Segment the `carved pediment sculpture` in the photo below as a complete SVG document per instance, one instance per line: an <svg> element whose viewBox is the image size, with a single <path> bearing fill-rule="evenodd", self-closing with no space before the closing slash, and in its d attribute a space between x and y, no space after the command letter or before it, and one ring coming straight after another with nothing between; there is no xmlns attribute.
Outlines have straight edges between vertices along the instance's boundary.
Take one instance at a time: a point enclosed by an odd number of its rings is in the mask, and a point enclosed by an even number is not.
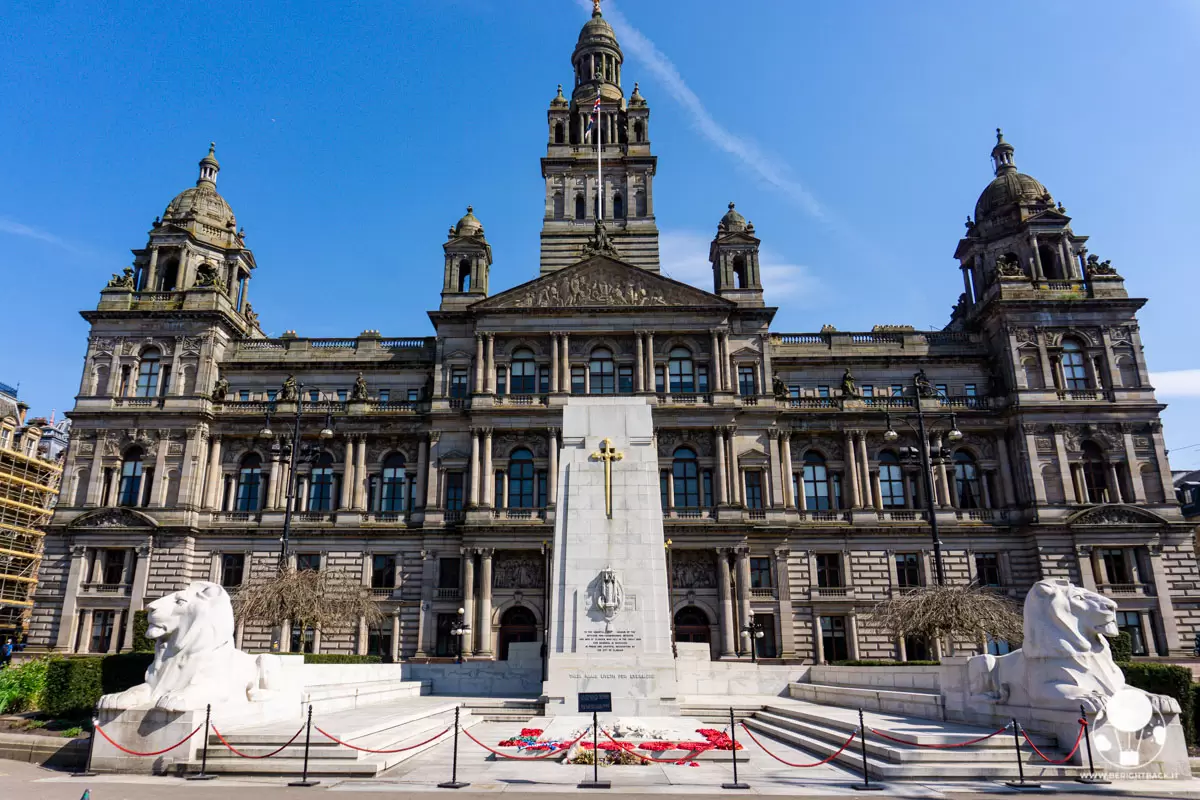
<svg viewBox="0 0 1200 800"><path fill-rule="evenodd" d="M1081 511L1066 521L1071 525L1090 525L1161 524L1165 522L1161 517L1149 511L1132 506L1118 505L1094 507Z"/></svg>
<svg viewBox="0 0 1200 800"><path fill-rule="evenodd" d="M70 524L71 528L149 528L158 527L150 517L126 508L105 508L88 513L76 519Z"/></svg>

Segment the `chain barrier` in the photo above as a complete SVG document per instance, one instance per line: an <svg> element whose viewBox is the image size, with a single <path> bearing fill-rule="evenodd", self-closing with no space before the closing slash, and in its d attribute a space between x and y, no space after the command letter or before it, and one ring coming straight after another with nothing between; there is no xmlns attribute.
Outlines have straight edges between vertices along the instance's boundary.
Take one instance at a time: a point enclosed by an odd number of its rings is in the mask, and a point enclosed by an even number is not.
<svg viewBox="0 0 1200 800"><path fill-rule="evenodd" d="M230 751L241 758L258 760L273 757L294 743L300 734L304 732L305 727L303 726L283 745L277 749L265 755L248 755L238 750L228 742L213 724L212 728L219 741Z"/></svg>
<svg viewBox="0 0 1200 800"><path fill-rule="evenodd" d="M747 733L759 748L768 755L787 766L795 768L809 768L821 766L830 763L849 747L859 734L858 730L853 731L849 737L838 750L826 758L816 762L808 764L801 764L789 762L770 752L754 734L750 728L743 722L741 726Z"/></svg>
<svg viewBox="0 0 1200 800"><path fill-rule="evenodd" d="M496 756L510 760L525 761L530 761L543 760L562 753L578 743L591 730L590 726L573 741L566 743L560 747L549 751L544 754L536 756L514 756L495 750L477 739L465 728L462 729L462 733L478 745Z"/></svg>
<svg viewBox="0 0 1200 800"><path fill-rule="evenodd" d="M99 733L102 737L120 751L130 755L141 757L151 757L161 755L174 750L193 738L205 725L202 723L183 739L175 744L162 750L150 752L140 752L131 750L122 746L112 739L103 729L99 724L94 724L94 730Z"/></svg>
<svg viewBox="0 0 1200 800"><path fill-rule="evenodd" d="M1080 729L1074 744L1070 752L1062 759L1052 759L1045 755L1034 743L1026 731L1022 727L1020 732L1027 742L1037 755L1050 764L1064 764L1069 762L1078 750L1082 740L1087 724L1085 719L1079 719Z"/></svg>
<svg viewBox="0 0 1200 800"><path fill-rule="evenodd" d="M429 739L419 743L395 749L372 749L360 747L349 743L342 740L325 731L318 726L314 726L316 731L331 740L338 744L360 752L375 754L391 754L403 752L421 747L436 740L450 731L452 726L446 728Z"/></svg>
<svg viewBox="0 0 1200 800"><path fill-rule="evenodd" d="M1012 723L1008 723L1003 727L993 732L965 742L940 744L924 744L894 737L882 731L872 728L868 728L872 733L884 739L897 743L917 747L935 749L951 749L970 746L990 739L1008 730Z"/></svg>

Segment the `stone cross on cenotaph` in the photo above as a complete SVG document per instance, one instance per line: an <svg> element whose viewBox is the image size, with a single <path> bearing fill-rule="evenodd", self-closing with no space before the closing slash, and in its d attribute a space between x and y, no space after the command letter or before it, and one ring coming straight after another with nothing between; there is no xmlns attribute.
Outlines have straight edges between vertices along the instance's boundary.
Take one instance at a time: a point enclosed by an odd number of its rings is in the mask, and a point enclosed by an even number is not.
<svg viewBox="0 0 1200 800"><path fill-rule="evenodd" d="M577 714L577 699L580 692L611 692L614 716L660 717L677 715L675 663L672 655L666 562L657 458L650 407L642 397L571 397L564 408L552 566L548 652L548 677L544 684L548 715Z"/></svg>

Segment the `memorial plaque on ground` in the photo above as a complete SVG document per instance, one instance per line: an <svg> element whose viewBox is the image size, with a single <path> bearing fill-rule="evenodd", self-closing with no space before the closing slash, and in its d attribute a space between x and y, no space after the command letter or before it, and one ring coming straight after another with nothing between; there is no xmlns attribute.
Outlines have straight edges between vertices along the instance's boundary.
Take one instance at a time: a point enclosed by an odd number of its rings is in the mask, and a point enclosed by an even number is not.
<svg viewBox="0 0 1200 800"><path fill-rule="evenodd" d="M611 693L607 692L592 692L590 693L582 692L578 694L578 709L579 713L612 713L612 700Z"/></svg>

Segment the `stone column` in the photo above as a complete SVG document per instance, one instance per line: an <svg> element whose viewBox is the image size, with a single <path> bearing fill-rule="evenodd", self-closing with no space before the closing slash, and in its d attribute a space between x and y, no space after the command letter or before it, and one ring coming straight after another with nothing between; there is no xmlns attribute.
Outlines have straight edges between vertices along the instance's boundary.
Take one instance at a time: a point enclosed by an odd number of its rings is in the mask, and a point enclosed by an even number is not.
<svg viewBox="0 0 1200 800"><path fill-rule="evenodd" d="M218 501L216 496L221 474L221 435L215 434L210 438L209 447L209 461L205 479L205 485L202 503L204 508L216 510Z"/></svg>
<svg viewBox="0 0 1200 800"><path fill-rule="evenodd" d="M462 607L464 611L464 618L468 631L462 635L461 642L462 654L465 656L475 653L474 641L475 627L474 623L475 613L474 584L475 580L474 549L463 548L461 552L463 557L463 567L462 578L463 582L462 597Z"/></svg>
<svg viewBox="0 0 1200 800"><path fill-rule="evenodd" d="M1181 644L1175 610L1173 606L1169 576L1163 562L1161 545L1150 545L1148 551L1152 581L1154 585L1157 604L1165 640L1162 644L1167 651L1164 656L1180 652Z"/></svg>
<svg viewBox="0 0 1200 800"><path fill-rule="evenodd" d="M997 434L996 439L996 449L999 465L1001 496L1004 507L1014 506L1016 502L1010 464L1009 462L1007 442L1004 434Z"/></svg>
<svg viewBox="0 0 1200 800"><path fill-rule="evenodd" d="M74 643L74 634L76 629L78 597L87 572L87 549L80 545L72 545L70 549L70 564L63 596L63 603L54 645L54 651L69 652Z"/></svg>
<svg viewBox="0 0 1200 800"><path fill-rule="evenodd" d="M1043 377L1043 385L1046 390L1053 390L1058 386L1046 342L1046 333L1041 327L1035 329L1037 342Z"/></svg>
<svg viewBox="0 0 1200 800"><path fill-rule="evenodd" d="M550 377L550 391L555 392L559 391L560 385L560 373L559 338L557 333L550 333L551 354Z"/></svg>
<svg viewBox="0 0 1200 800"><path fill-rule="evenodd" d="M939 506L946 509L954 504L951 495L948 472L944 461L940 460L935 469L938 484ZM935 435L932 443L933 451L939 453L943 445L943 441L940 435Z"/></svg>
<svg viewBox="0 0 1200 800"><path fill-rule="evenodd" d="M560 383L559 391L564 392L569 392L571 384L571 370L569 348L569 335L562 332L560 344Z"/></svg>
<svg viewBox="0 0 1200 800"><path fill-rule="evenodd" d="M391 626L392 635L391 640L390 654L393 663L397 663L400 657L400 641L401 637L400 614L399 610L392 611Z"/></svg>
<svg viewBox="0 0 1200 800"><path fill-rule="evenodd" d="M207 437L208 427L202 423L196 427L187 429L186 434L187 438L181 471L179 505L183 506L195 504L199 498L201 492L197 471L203 467L200 463L202 448Z"/></svg>
<svg viewBox="0 0 1200 800"><path fill-rule="evenodd" d="M857 615L852 611L846 615L846 632L848 655L851 660L857 660L859 657L859 649L857 633Z"/></svg>
<svg viewBox="0 0 1200 800"><path fill-rule="evenodd" d="M871 483L874 503L874 507L878 512L883 510L881 487L878 469L870 472Z"/></svg>
<svg viewBox="0 0 1200 800"><path fill-rule="evenodd" d="M657 388L655 368L654 338L653 332L647 332L646 337L646 360L647 364L646 371L647 391L652 392L656 392ZM664 386L664 390L670 387Z"/></svg>
<svg viewBox="0 0 1200 800"><path fill-rule="evenodd" d="M86 654L91 652L91 632L93 620L93 611L90 609L84 609L80 623L80 632L78 653Z"/></svg>
<svg viewBox="0 0 1200 800"><path fill-rule="evenodd" d="M418 462L416 477L417 484L414 501L424 506L427 493L428 459L428 442L423 438L419 441Z"/></svg>
<svg viewBox="0 0 1200 800"><path fill-rule="evenodd" d="M356 450L355 476L353 506L354 510L361 511L366 510L367 482L368 478L366 468L366 435L359 435Z"/></svg>
<svg viewBox="0 0 1200 800"><path fill-rule="evenodd" d="M477 632L475 639L476 653L482 657L490 658L493 654L492 641L492 561L494 550L490 548L479 549L480 559L480 593Z"/></svg>
<svg viewBox="0 0 1200 800"><path fill-rule="evenodd" d="M746 546L737 550L737 577L740 608L738 638L740 651L744 656L750 652L745 649L745 642L741 634L741 629L748 625L752 617L751 604L749 550ZM752 640L749 644L752 648L754 644Z"/></svg>
<svg viewBox="0 0 1200 800"><path fill-rule="evenodd" d="M637 331L634 336L636 353L635 362L634 387L636 392L642 392L646 391L645 375L645 351L642 331Z"/></svg>
<svg viewBox="0 0 1200 800"><path fill-rule="evenodd" d="M495 336L493 332L486 335L486 365L485 380L486 382L485 391L493 394L496 390L496 367L494 355L494 342Z"/></svg>
<svg viewBox="0 0 1200 800"><path fill-rule="evenodd" d="M992 498L990 485L993 472L989 470L980 472L980 483L982 495L983 508L988 509L994 508Z"/></svg>
<svg viewBox="0 0 1200 800"><path fill-rule="evenodd" d="M1138 385L1143 387L1149 385L1149 372L1145 357L1144 350L1140 336L1140 331L1139 326L1135 323L1128 326L1131 342L1133 346L1133 352L1137 368ZM1172 484L1166 484L1167 487Z"/></svg>
<svg viewBox="0 0 1200 800"><path fill-rule="evenodd" d="M722 331L724 361L722 370L725 380L725 390L731 392L736 391L736 373L733 368L732 356L731 356L728 331Z"/></svg>
<svg viewBox="0 0 1200 800"><path fill-rule="evenodd" d="M1106 462L1107 472L1107 503L1122 503L1120 479L1117 469L1117 463L1113 461Z"/></svg>
<svg viewBox="0 0 1200 800"><path fill-rule="evenodd" d="M125 633L124 640L127 647L132 648L134 632L134 614L143 608L149 579L150 561L152 550L152 539L147 539L134 551L136 560L125 621ZM116 639L116 631L114 627L114 643Z"/></svg>
<svg viewBox="0 0 1200 800"><path fill-rule="evenodd" d="M821 618L817 610L813 608L813 664L824 664L823 638L823 634L821 626Z"/></svg>
<svg viewBox="0 0 1200 800"><path fill-rule="evenodd" d="M845 465L844 470L845 476L844 487L846 495L844 499L846 506L852 509L861 508L860 493L858 483L858 472L855 454L854 438L852 432L847 431L844 436Z"/></svg>
<svg viewBox="0 0 1200 800"><path fill-rule="evenodd" d="M547 481L548 491L547 502L549 506L557 507L557 480L559 447L558 440L558 429L550 428L547 435L548 447L548 470Z"/></svg>
<svg viewBox="0 0 1200 800"><path fill-rule="evenodd" d="M782 486L785 507L794 508L797 503L794 490L793 479L793 467L790 440L791 433L786 431L781 434L782 466Z"/></svg>
<svg viewBox="0 0 1200 800"><path fill-rule="evenodd" d="M355 480L355 470L354 466L356 459L355 453L356 449L354 439L348 436L346 440L346 449L343 464L343 476L338 510L350 509L352 502L352 491Z"/></svg>
<svg viewBox="0 0 1200 800"><path fill-rule="evenodd" d="M1025 439L1026 454L1029 462L1030 475L1033 485L1035 505L1044 506L1047 502L1046 490L1036 443L1036 427L1031 424L1025 424L1022 429Z"/></svg>
<svg viewBox="0 0 1200 800"><path fill-rule="evenodd" d="M484 435L483 444L483 476L482 497L485 505L491 507L495 505L494 491L495 487L495 480L493 462L493 428L486 428L482 431Z"/></svg>
<svg viewBox="0 0 1200 800"><path fill-rule="evenodd" d="M760 345L762 356L762 365L763 377L762 388L760 393L764 395L773 394L773 378L770 347L770 336L766 332L760 335Z"/></svg>
<svg viewBox="0 0 1200 800"><path fill-rule="evenodd" d="M726 447L724 429L720 427L714 427L713 431L714 437L714 452L716 456L715 470L716 474L717 503L722 506L728 504L728 485L726 473L725 456Z"/></svg>
<svg viewBox="0 0 1200 800"><path fill-rule="evenodd" d="M741 475L737 450L735 426L728 426L727 431L729 446L729 475L731 483L730 501L745 506L744 493L744 482Z"/></svg>
<svg viewBox="0 0 1200 800"><path fill-rule="evenodd" d="M435 627L436 623L433 617L433 601L435 590L435 579L437 563L437 551L423 550L421 554L422 560L421 599L418 621L417 649L414 654L417 657L425 657L431 654L435 649L432 645L431 637L436 636Z"/></svg>
<svg viewBox="0 0 1200 800"><path fill-rule="evenodd" d="M427 461L427 469L425 475L425 498L426 508L435 508L439 505L438 484L438 444L441 432L435 431L430 433L429 455Z"/></svg>
<svg viewBox="0 0 1200 800"><path fill-rule="evenodd" d="M478 506L480 497L480 486L482 482L480 456L480 445L481 433L479 429L471 429L471 454L469 468L470 472L468 502L468 506L472 508Z"/></svg>
<svg viewBox="0 0 1200 800"><path fill-rule="evenodd" d="M278 454L276 454L271 457L268 489L270 496L269 510L276 510L280 508L284 494L281 490L281 466Z"/></svg>
<svg viewBox="0 0 1200 800"><path fill-rule="evenodd" d="M1092 545L1077 546L1075 551L1081 582L1084 588L1092 592L1097 592L1097 572Z"/></svg>
<svg viewBox="0 0 1200 800"><path fill-rule="evenodd" d="M1045 275L1039 252L1036 234L1031 233L1028 240L1032 253L1032 257L1031 261L1033 268L1035 280L1041 281L1045 279Z"/></svg>
<svg viewBox="0 0 1200 800"><path fill-rule="evenodd" d="M474 391L480 393L485 390L484 377L484 338L482 334L476 333L475 380Z"/></svg>
<svg viewBox="0 0 1200 800"><path fill-rule="evenodd" d="M857 432L858 440L858 464L860 472L860 485L862 492L862 504L864 508L876 502L872 497L869 460L866 442L867 435L865 431Z"/></svg>
<svg viewBox="0 0 1200 800"><path fill-rule="evenodd" d="M774 549L774 561L778 607L777 621L779 628L780 658L795 658L795 635L789 566L790 550L784 547Z"/></svg>
<svg viewBox="0 0 1200 800"><path fill-rule="evenodd" d="M725 548L716 549L718 563L721 610L721 658L734 658L737 654L732 592L732 579L728 556L730 552Z"/></svg>
<svg viewBox="0 0 1200 800"><path fill-rule="evenodd" d="M1063 485L1064 494L1067 503L1071 502L1071 498L1078 496L1065 446L1065 443L1061 429L1055 429L1053 435L1059 466L1059 470Z"/></svg>
<svg viewBox="0 0 1200 800"><path fill-rule="evenodd" d="M1155 420L1150 423L1150 428L1156 466L1160 472L1160 479L1164 492L1165 502L1172 504L1176 502L1172 489L1173 483L1164 440L1162 432L1162 425L1159 420ZM1163 502L1156 499L1154 502Z"/></svg>
<svg viewBox="0 0 1200 800"><path fill-rule="evenodd" d="M1124 422L1121 426L1125 455L1129 473L1130 485L1132 487L1134 503L1143 504L1146 498L1141 473L1134 446L1132 425Z"/></svg>
<svg viewBox="0 0 1200 800"><path fill-rule="evenodd" d="M710 333L711 340L710 347L711 356L710 361L710 378L711 386L713 391L721 391L723 388L723 379L720 358L719 334L716 329L712 329Z"/></svg>
<svg viewBox="0 0 1200 800"><path fill-rule="evenodd" d="M675 497L673 476L672 472L668 468L666 481L667 495L667 506L663 510L664 514L670 514L675 508Z"/></svg>
<svg viewBox="0 0 1200 800"><path fill-rule="evenodd" d="M105 437L101 434L93 438L93 452L88 477L88 486L85 504L90 507L97 507L103 502L104 482L104 475L103 460L105 448Z"/></svg>

